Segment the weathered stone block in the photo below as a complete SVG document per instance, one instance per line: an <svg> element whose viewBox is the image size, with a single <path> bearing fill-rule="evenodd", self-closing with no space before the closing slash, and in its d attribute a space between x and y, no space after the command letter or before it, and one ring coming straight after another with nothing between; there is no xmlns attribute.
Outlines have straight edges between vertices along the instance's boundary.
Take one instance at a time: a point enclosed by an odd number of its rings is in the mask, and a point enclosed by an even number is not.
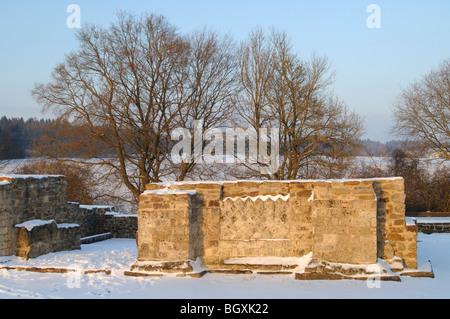
<svg viewBox="0 0 450 319"><path fill-rule="evenodd" d="M54 220L47 221L39 220L32 220L15 226L20 229L18 239L19 249L17 255L27 259L34 258L47 253L65 250L80 249L80 240L79 225L71 225L68 227L59 227Z"/></svg>

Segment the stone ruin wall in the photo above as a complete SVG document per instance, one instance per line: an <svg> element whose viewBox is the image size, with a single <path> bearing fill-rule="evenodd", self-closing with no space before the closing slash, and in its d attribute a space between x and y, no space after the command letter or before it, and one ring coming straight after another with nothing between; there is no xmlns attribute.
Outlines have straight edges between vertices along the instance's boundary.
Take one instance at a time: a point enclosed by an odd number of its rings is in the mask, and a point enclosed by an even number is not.
<svg viewBox="0 0 450 319"><path fill-rule="evenodd" d="M377 262L377 258L387 259L401 257L406 268L417 268L417 226L405 224L404 187L403 178L382 178L364 180L263 182L258 181L214 182L187 182L147 185L147 191L141 195L138 216L138 263L161 261L165 262L180 263L200 258L205 266L211 269L221 269L231 266L226 263L233 258L254 257L301 257L311 252L315 258L329 262L359 264L372 264Z"/></svg>
<svg viewBox="0 0 450 319"><path fill-rule="evenodd" d="M11 176L0 177L0 255L10 255L17 254L20 248L18 239L20 230L16 225L32 220L49 220L53 219L61 223L66 221L65 214L65 195L67 186L63 177L53 176L45 179L36 176L31 178L15 178ZM25 230L21 234L21 239L28 239ZM41 238L42 234L40 232L35 235ZM56 226L55 232L59 229Z"/></svg>
<svg viewBox="0 0 450 319"><path fill-rule="evenodd" d="M87 206L67 201L67 183L64 176L16 175L0 176L0 256L17 255L28 258L33 258L46 253L65 250L80 249L80 238L110 232L112 237L125 238L134 238L137 230L137 215L126 215L114 212L114 206Z"/></svg>
<svg viewBox="0 0 450 319"><path fill-rule="evenodd" d="M252 257L302 257L309 253L319 260L338 263L361 264L373 264L380 258L387 260L401 258L404 266L412 269L417 267L417 225L410 225L405 223L403 178L330 181L286 181L188 182L146 185L148 190L141 195L138 216L117 214L112 206L86 206L68 202L66 197L67 185L64 176L0 176L0 255L20 255L31 258L48 252L80 248L80 238L111 231L111 237L134 238L137 230L138 262L166 262L180 265L199 258L208 269L219 269L237 267L229 264L229 260ZM47 221L42 225L28 230L25 223L37 220Z"/></svg>

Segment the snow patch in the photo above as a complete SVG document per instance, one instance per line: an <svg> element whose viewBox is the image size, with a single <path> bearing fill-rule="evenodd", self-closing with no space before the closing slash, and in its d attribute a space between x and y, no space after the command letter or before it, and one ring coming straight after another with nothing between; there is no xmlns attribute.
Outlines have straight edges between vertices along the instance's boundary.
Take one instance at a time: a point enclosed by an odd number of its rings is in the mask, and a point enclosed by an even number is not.
<svg viewBox="0 0 450 319"><path fill-rule="evenodd" d="M415 226L416 224L416 219L414 218L409 217L405 217L405 222L406 226Z"/></svg>
<svg viewBox="0 0 450 319"><path fill-rule="evenodd" d="M167 188L171 186L175 186L197 184L212 184L223 185L223 183L230 182L235 182L233 181L171 181L168 181L164 182L156 183L156 184L164 187Z"/></svg>
<svg viewBox="0 0 450 319"><path fill-rule="evenodd" d="M77 224L71 223L65 223L57 224L55 220L51 219L52 220L47 220L33 219L35 220L31 220L18 224L14 226L18 228L24 227L29 231L30 231L35 227L37 227L50 224L55 223L58 228L70 228L81 227Z"/></svg>
<svg viewBox="0 0 450 319"><path fill-rule="evenodd" d="M128 271L137 258L136 239L111 239L86 245L81 245L81 249L47 254L34 259L27 260L14 256L0 257L0 266L8 266L72 268L76 266L88 269L112 269L112 275L98 274L81 275L81 286L77 289L68 289L67 284L68 274L46 274L30 272L26 274L20 271L0 269L0 298L81 299L165 299L237 299L241 298L258 299L359 299L363 298L384 299L433 299L450 297L450 234L437 234L425 235L418 232L418 264L430 268L430 259L436 275L436 279L403 277L401 282L380 281L380 289L370 289L365 281L338 280L334 281L322 280L296 280L288 276L271 276L216 274L208 274L200 278L186 278L158 277L138 278L123 275L123 271ZM201 264L196 260L192 266Z"/></svg>
<svg viewBox="0 0 450 319"><path fill-rule="evenodd" d="M166 188L157 190L150 190L144 191L143 195L144 194L150 194L167 195L171 195L176 194L174 195L183 194L195 195L198 192L191 190L172 190L167 187Z"/></svg>
<svg viewBox="0 0 450 319"><path fill-rule="evenodd" d="M110 212L105 212L105 215L109 215L115 217L121 218L122 217L137 217L137 214L127 214L119 212L109 211Z"/></svg>
<svg viewBox="0 0 450 319"><path fill-rule="evenodd" d="M71 223L60 223L62 224L57 224L57 227L60 228L72 228L81 227L77 224Z"/></svg>
<svg viewBox="0 0 450 319"><path fill-rule="evenodd" d="M270 256L266 257L242 257L232 258L224 260L224 264L231 264L254 265L271 265L292 266L296 266L295 271L298 272L303 272L306 267L312 259L312 252L304 256L300 257L274 257Z"/></svg>
<svg viewBox="0 0 450 319"><path fill-rule="evenodd" d="M22 228L20 227L24 227L29 231L30 231L35 227L37 227L53 223L56 223L55 220L46 220L34 219L36 220L31 220L18 224L15 225L15 227Z"/></svg>
<svg viewBox="0 0 450 319"><path fill-rule="evenodd" d="M418 223L424 224L429 223L450 223L450 217L419 217L415 218L410 218L414 220Z"/></svg>
<svg viewBox="0 0 450 319"><path fill-rule="evenodd" d="M347 271L352 270L357 270L362 271L365 273L376 273L382 269L385 269L381 267L384 261L378 258L378 262L374 264L358 264L340 263L326 262L328 263L328 267L333 268L340 268Z"/></svg>
<svg viewBox="0 0 450 319"><path fill-rule="evenodd" d="M98 237L102 236L111 235L111 233L109 232L105 233L99 234L83 237L79 239L84 240L85 240Z"/></svg>
<svg viewBox="0 0 450 319"><path fill-rule="evenodd" d="M104 205L80 205L79 207L83 209L91 210L96 209L106 209L113 210L114 208L114 206Z"/></svg>
<svg viewBox="0 0 450 319"><path fill-rule="evenodd" d="M198 258L194 261L190 260L190 264L194 273L200 273L204 271L208 271L208 268L207 268L202 265L202 261L201 261L200 257L196 257Z"/></svg>

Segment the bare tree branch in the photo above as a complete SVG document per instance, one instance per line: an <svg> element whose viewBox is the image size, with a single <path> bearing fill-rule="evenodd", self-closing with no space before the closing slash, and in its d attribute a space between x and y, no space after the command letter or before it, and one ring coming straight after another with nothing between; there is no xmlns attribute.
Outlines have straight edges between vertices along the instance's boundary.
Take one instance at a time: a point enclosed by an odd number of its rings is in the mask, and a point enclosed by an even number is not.
<svg viewBox="0 0 450 319"><path fill-rule="evenodd" d="M450 58L442 62L437 69L432 71L426 75L419 81L413 83L403 90L394 105L395 127L392 131L403 138L417 142L421 147L422 152L430 151L434 152L445 161L450 160Z"/></svg>

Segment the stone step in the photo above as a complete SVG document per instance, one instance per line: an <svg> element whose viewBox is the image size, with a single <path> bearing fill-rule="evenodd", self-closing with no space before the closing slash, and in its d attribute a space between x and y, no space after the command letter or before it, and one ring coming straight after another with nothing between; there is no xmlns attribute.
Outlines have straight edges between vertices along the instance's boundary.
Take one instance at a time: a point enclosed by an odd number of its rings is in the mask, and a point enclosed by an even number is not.
<svg viewBox="0 0 450 319"><path fill-rule="evenodd" d="M80 239L81 244L89 244L105 240L113 238L112 237L112 235L109 231L108 233L104 233L90 236L84 237Z"/></svg>
<svg viewBox="0 0 450 319"><path fill-rule="evenodd" d="M146 273L189 273L193 272L192 266L189 261L180 261L137 261L131 265L130 270L131 271Z"/></svg>

